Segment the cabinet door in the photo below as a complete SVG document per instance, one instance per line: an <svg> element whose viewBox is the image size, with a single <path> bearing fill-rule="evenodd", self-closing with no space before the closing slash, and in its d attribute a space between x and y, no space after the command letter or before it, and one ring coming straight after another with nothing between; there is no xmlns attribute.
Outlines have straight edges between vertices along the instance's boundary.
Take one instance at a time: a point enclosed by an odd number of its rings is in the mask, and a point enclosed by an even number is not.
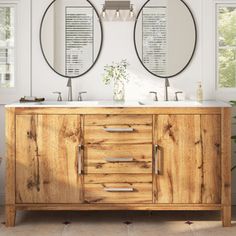
<svg viewBox="0 0 236 236"><path fill-rule="evenodd" d="M222 182L221 177L221 115L201 115L201 126L202 148L203 163L202 168L202 203L217 203L221 203L221 186ZM228 137L224 137L227 139Z"/></svg>
<svg viewBox="0 0 236 236"><path fill-rule="evenodd" d="M221 115L160 115L155 118L154 142L159 145L158 155L159 159L157 163L160 170L159 174L154 176L154 201L157 203L192 203L215 204L221 202L221 152L220 148L221 140Z"/></svg>
<svg viewBox="0 0 236 236"><path fill-rule="evenodd" d="M155 118L154 142L159 145L158 153L159 161L155 164L158 164L159 174L154 175L154 198L156 203L201 203L202 166L201 136L200 123L200 115L160 115Z"/></svg>
<svg viewBox="0 0 236 236"><path fill-rule="evenodd" d="M81 180L78 174L78 146L80 142L81 135L80 128L80 116L74 115L17 115L16 118L16 203L78 203L82 201L82 195Z"/></svg>

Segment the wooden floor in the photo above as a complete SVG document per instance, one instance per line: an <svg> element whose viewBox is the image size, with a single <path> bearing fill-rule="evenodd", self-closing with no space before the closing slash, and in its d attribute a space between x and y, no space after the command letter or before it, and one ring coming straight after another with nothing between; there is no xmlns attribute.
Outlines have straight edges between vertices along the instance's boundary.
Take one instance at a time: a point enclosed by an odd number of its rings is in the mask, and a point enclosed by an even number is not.
<svg viewBox="0 0 236 236"><path fill-rule="evenodd" d="M230 228L223 228L221 225L220 217L219 213L213 212L30 212L18 213L16 222L17 226L14 228L6 228L4 224L4 209L0 207L0 236L83 236L159 236L179 235L183 236L188 235L192 235L196 236L200 235L213 236L236 236L236 207L233 208L233 226Z"/></svg>

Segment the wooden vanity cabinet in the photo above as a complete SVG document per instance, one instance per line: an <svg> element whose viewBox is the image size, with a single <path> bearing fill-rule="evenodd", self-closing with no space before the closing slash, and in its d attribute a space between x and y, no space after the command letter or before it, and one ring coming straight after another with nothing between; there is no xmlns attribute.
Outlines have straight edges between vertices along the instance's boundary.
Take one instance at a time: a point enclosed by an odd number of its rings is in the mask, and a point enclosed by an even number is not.
<svg viewBox="0 0 236 236"><path fill-rule="evenodd" d="M230 108L96 108L22 108L8 107L6 111L7 172L6 181L6 226L13 226L15 222L15 216L16 210L217 210L222 212L222 221L224 226L230 226L231 222L231 117Z"/></svg>

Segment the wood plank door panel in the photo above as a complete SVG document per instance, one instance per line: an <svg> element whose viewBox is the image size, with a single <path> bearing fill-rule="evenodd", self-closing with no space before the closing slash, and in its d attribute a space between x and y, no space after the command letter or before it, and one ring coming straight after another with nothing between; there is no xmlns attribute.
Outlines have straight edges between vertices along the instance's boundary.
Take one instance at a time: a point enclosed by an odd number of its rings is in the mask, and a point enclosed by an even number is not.
<svg viewBox="0 0 236 236"><path fill-rule="evenodd" d="M16 118L16 203L80 203L82 200L82 195L81 180L78 174L78 164L77 160L78 150L78 145L80 142L81 135L80 128L80 116L76 115L17 115Z"/></svg>
<svg viewBox="0 0 236 236"><path fill-rule="evenodd" d="M221 203L221 186L222 182L221 175L221 115L201 115L201 128L202 144L203 166L203 170L202 168L203 173L202 178L203 176L202 193L202 203L217 204Z"/></svg>
<svg viewBox="0 0 236 236"><path fill-rule="evenodd" d="M155 117L154 142L159 145L159 165L160 171L159 175L154 175L154 201L157 203L201 203L202 168L201 134L200 127L200 115L159 115Z"/></svg>

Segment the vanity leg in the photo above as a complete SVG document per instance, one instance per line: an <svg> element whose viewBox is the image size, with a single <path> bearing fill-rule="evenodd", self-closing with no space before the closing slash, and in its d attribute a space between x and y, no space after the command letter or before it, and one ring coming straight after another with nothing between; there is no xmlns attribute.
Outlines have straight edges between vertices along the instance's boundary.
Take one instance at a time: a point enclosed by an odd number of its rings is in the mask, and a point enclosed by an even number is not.
<svg viewBox="0 0 236 236"><path fill-rule="evenodd" d="M5 209L6 225L6 227L13 227L15 226L16 210L15 206L6 206Z"/></svg>
<svg viewBox="0 0 236 236"><path fill-rule="evenodd" d="M221 211L222 217L222 221L223 227L231 227L231 206L226 206L222 208L222 213Z"/></svg>

